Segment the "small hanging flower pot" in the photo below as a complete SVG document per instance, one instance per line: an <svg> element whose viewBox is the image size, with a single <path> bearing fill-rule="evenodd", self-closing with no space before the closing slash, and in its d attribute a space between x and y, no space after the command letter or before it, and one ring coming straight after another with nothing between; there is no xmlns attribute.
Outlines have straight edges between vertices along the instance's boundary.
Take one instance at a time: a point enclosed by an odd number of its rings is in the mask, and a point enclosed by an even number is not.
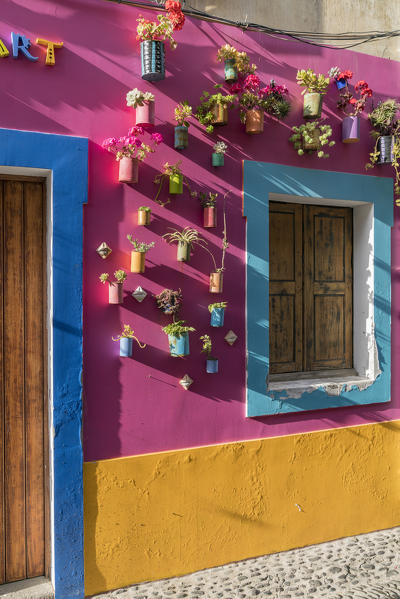
<svg viewBox="0 0 400 599"><path fill-rule="evenodd" d="M155 100L154 95L150 92L141 92L137 87L127 92L126 99L127 106L133 107L135 110L135 114L136 124L146 129L150 129L154 126L155 120Z"/></svg>
<svg viewBox="0 0 400 599"><path fill-rule="evenodd" d="M138 182L138 172L139 162L137 158L133 158L124 156L119 161L119 182L125 183L129 183L134 184Z"/></svg>
<svg viewBox="0 0 400 599"><path fill-rule="evenodd" d="M297 83L305 88L302 93L304 94L303 118L317 118L321 116L322 104L323 97L329 84L330 79L322 74L317 74L311 69L305 70L303 69L298 71L296 77Z"/></svg>
<svg viewBox="0 0 400 599"><path fill-rule="evenodd" d="M218 102L213 106L212 112L213 114L213 120L212 124L215 126L223 126L228 124L228 105Z"/></svg>
<svg viewBox="0 0 400 599"><path fill-rule="evenodd" d="M225 81L228 83L232 83L238 80L238 70L236 66L236 61L233 57L233 59L226 59L224 62L224 69Z"/></svg>
<svg viewBox="0 0 400 599"><path fill-rule="evenodd" d="M303 139L303 146L304 150L311 151L315 151L319 150L320 146L320 130L321 129L317 128L309 132L308 136L306 136L310 139Z"/></svg>
<svg viewBox="0 0 400 599"><path fill-rule="evenodd" d="M292 143L299 156L315 153L318 158L329 158L329 154L325 152L325 146L328 148L335 145L335 141L328 141L332 134L332 129L330 125L322 124L321 121L315 120L317 121L310 121L292 127L293 134L289 139Z"/></svg>
<svg viewBox="0 0 400 599"><path fill-rule="evenodd" d="M211 356L212 347L212 343L211 338L207 335L203 335L199 338L202 342L202 348L201 352L207 354L206 367L206 373L218 373L218 359Z"/></svg>
<svg viewBox="0 0 400 599"><path fill-rule="evenodd" d="M192 246L193 245L199 245L203 247L206 242L203 238L200 237L198 231L189 227L185 227L181 232L173 228L172 233L167 233L162 236L166 239L169 244L177 243L177 260L181 262L189 262Z"/></svg>
<svg viewBox="0 0 400 599"><path fill-rule="evenodd" d="M221 302L217 303L209 304L208 308L210 312L211 317L210 322L211 327L223 327L224 323L224 317L225 309L227 305L227 302Z"/></svg>
<svg viewBox="0 0 400 599"><path fill-rule="evenodd" d="M148 244L144 242L140 242L136 239L132 238L132 234L128 234L127 238L133 246L134 248L131 252L131 273L145 273L145 262L146 252L150 249L154 247L155 243L153 242Z"/></svg>
<svg viewBox="0 0 400 599"><path fill-rule="evenodd" d="M319 93L316 92L312 93L304 93L303 118L319 118L321 115L323 96Z"/></svg>
<svg viewBox="0 0 400 599"><path fill-rule="evenodd" d="M336 79L336 86L338 90L340 90L346 87L346 79L342 78L340 79Z"/></svg>
<svg viewBox="0 0 400 599"><path fill-rule="evenodd" d="M173 195L179 195L183 193L183 177L182 173L174 173L169 176L169 193Z"/></svg>
<svg viewBox="0 0 400 599"><path fill-rule="evenodd" d="M178 125L175 127L174 142L174 148L180 150L187 148L189 139L188 138L188 130L190 125L189 120L192 116L192 108L187 101L183 101L178 104L175 108L174 113L174 119Z"/></svg>
<svg viewBox="0 0 400 599"><path fill-rule="evenodd" d="M151 210L149 207L143 206L138 209L137 218L137 224L143 226L145 226L150 225L151 221Z"/></svg>
<svg viewBox="0 0 400 599"><path fill-rule="evenodd" d="M252 109L246 111L246 133L251 134L259 134L263 132L264 128L264 112L259 109Z"/></svg>
<svg viewBox="0 0 400 599"><path fill-rule="evenodd" d="M210 277L209 290L210 293L222 293L223 289L223 273L219 271L218 272L214 272L210 273Z"/></svg>
<svg viewBox="0 0 400 599"><path fill-rule="evenodd" d="M140 46L141 52L141 57L142 79L153 82L165 79L165 46L164 42L157 40L147 40L141 42Z"/></svg>
<svg viewBox="0 0 400 599"><path fill-rule="evenodd" d="M190 261L191 249L191 244L183 240L179 241L178 240L177 249L177 261L184 262L188 262Z"/></svg>
<svg viewBox="0 0 400 599"><path fill-rule="evenodd" d="M206 228L215 228L217 225L217 214L216 205L218 194L210 192L207 193L203 192L193 192L191 196L197 196L200 201L201 205L203 209L203 226Z"/></svg>
<svg viewBox="0 0 400 599"><path fill-rule="evenodd" d="M129 325L124 324L124 328L121 334L115 338L113 337L113 341L120 341L120 357L132 357L133 349L133 339L135 339L141 349L146 348L146 344L141 344L137 338L134 334L134 332Z"/></svg>
<svg viewBox="0 0 400 599"><path fill-rule="evenodd" d="M210 95L208 91L204 91L200 99L200 105L196 108L195 116L200 123L206 127L206 132L211 134L216 126L228 125L228 108L232 107L236 98L234 94L225 95L220 92ZM219 90L222 86L217 83L214 87Z"/></svg>
<svg viewBox="0 0 400 599"><path fill-rule="evenodd" d="M395 137L391 135L385 135L379 137L377 141L377 151L379 152L379 156L377 160L377 164L392 164L394 156L393 153L395 141Z"/></svg>
<svg viewBox="0 0 400 599"><path fill-rule="evenodd" d="M188 147L188 127L182 126L176 126L174 130L174 148L180 150L182 150Z"/></svg>
<svg viewBox="0 0 400 599"><path fill-rule="evenodd" d="M109 285L109 304L123 304L123 284L127 277L127 273L121 269L114 272L114 276L116 280L114 281L110 281L108 273L102 273L99 278L104 285L107 281Z"/></svg>
<svg viewBox="0 0 400 599"><path fill-rule="evenodd" d="M212 166L216 167L223 166L224 166L224 156L227 149L227 145L224 142L221 141L217 142L216 143L213 147L214 152L212 154Z"/></svg>
<svg viewBox="0 0 400 599"><path fill-rule="evenodd" d="M218 360L219 359L210 357L211 358L207 358L206 363L206 372L209 373L218 373Z"/></svg>
<svg viewBox="0 0 400 599"><path fill-rule="evenodd" d="M167 333L170 352L170 355L174 357L181 357L189 355L190 351L189 346L189 332L195 330L193 327L185 326L185 321L181 321L173 322L162 329L164 333Z"/></svg>
<svg viewBox="0 0 400 599"><path fill-rule="evenodd" d="M360 141L360 118L357 116L347 116L343 119L342 126L342 143L356 143Z"/></svg>

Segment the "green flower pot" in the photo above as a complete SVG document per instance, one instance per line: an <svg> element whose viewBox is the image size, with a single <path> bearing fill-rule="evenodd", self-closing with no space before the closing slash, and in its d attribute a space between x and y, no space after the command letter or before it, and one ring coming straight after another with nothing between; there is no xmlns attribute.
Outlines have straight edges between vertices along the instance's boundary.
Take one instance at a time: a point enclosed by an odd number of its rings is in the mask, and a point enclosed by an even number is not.
<svg viewBox="0 0 400 599"><path fill-rule="evenodd" d="M183 175L181 174L174 174L169 176L169 193L178 195L183 193Z"/></svg>
<svg viewBox="0 0 400 599"><path fill-rule="evenodd" d="M224 154L222 153L218 153L214 152L213 154L212 152L212 166L217 167L224 166Z"/></svg>
<svg viewBox="0 0 400 599"><path fill-rule="evenodd" d="M319 118L321 115L322 106L323 98L322 94L315 92L313 93L308 93L304 94L304 98L303 115L304 118Z"/></svg>

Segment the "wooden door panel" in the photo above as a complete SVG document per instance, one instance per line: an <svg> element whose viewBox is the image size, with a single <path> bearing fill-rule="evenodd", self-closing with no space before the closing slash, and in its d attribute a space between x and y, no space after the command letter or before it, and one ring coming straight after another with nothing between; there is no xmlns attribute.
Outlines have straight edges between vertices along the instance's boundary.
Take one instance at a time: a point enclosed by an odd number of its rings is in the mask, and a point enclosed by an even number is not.
<svg viewBox="0 0 400 599"><path fill-rule="evenodd" d="M323 363L326 369L329 362L331 368L338 368L345 367L344 362L344 356L341 355L344 346L345 340L344 330L345 326L344 309L345 307L343 295L314 295L314 310L316 323L324 323L323 328L329 334L321 334L321 329L317 325L314 329L314 340L315 354L319 358L314 360L314 364Z"/></svg>
<svg viewBox="0 0 400 599"><path fill-rule="evenodd" d="M302 322L302 258L301 254L302 242L302 209L301 205L270 202L270 295L269 299L270 313L270 373L291 372L301 370L303 355L302 327L296 324Z"/></svg>
<svg viewBox="0 0 400 599"><path fill-rule="evenodd" d="M344 244L346 238L344 228L345 225L343 216L334 216L331 209L328 215L314 215L313 223L314 233L314 281L320 281L333 282L344 281L345 271L345 249Z"/></svg>

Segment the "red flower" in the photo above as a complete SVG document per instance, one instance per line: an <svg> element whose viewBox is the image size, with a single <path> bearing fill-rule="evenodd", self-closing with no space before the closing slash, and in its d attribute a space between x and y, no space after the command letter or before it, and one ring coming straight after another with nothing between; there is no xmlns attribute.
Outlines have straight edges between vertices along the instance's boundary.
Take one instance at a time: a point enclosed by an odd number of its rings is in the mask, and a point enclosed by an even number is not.
<svg viewBox="0 0 400 599"><path fill-rule="evenodd" d="M182 12L169 12L168 15L167 15L173 26L174 31L182 29L185 21L185 17Z"/></svg>
<svg viewBox="0 0 400 599"><path fill-rule="evenodd" d="M230 90L232 94L237 94L242 92L242 87L241 83L238 82L233 84L232 85L230 89Z"/></svg>
<svg viewBox="0 0 400 599"><path fill-rule="evenodd" d="M245 79L243 87L246 89L254 92L257 91L260 85L260 79L257 75L253 74L249 74Z"/></svg>
<svg viewBox="0 0 400 599"><path fill-rule="evenodd" d="M351 79L353 75L353 72L349 70L346 70L342 72L337 76L338 81L339 80L343 79L347 80Z"/></svg>
<svg viewBox="0 0 400 599"><path fill-rule="evenodd" d="M351 105L355 105L357 104L357 100L353 97L349 100L349 102Z"/></svg>
<svg viewBox="0 0 400 599"><path fill-rule="evenodd" d="M180 12L181 10L181 5L179 1L177 0L166 0L165 5L165 9L168 11L175 11Z"/></svg>

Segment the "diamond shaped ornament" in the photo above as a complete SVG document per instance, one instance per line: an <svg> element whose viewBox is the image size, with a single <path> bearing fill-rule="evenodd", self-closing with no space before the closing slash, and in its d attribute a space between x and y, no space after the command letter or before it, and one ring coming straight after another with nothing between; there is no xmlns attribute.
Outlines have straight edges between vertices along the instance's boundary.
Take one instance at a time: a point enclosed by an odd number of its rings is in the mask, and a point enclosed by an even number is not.
<svg viewBox="0 0 400 599"><path fill-rule="evenodd" d="M138 286L132 293L132 297L133 297L140 303L146 298L147 294L147 292L140 286Z"/></svg>
<svg viewBox="0 0 400 599"><path fill-rule="evenodd" d="M192 378L187 374L185 374L183 378L179 381L179 383L183 388L184 390L188 390L192 383L194 382Z"/></svg>
<svg viewBox="0 0 400 599"><path fill-rule="evenodd" d="M225 337L225 341L226 340L228 344L232 346L234 344L238 337L237 336L232 330L230 330Z"/></svg>
<svg viewBox="0 0 400 599"><path fill-rule="evenodd" d="M112 250L107 244L106 242L102 242L96 251L99 255L101 258L105 259L111 254Z"/></svg>

